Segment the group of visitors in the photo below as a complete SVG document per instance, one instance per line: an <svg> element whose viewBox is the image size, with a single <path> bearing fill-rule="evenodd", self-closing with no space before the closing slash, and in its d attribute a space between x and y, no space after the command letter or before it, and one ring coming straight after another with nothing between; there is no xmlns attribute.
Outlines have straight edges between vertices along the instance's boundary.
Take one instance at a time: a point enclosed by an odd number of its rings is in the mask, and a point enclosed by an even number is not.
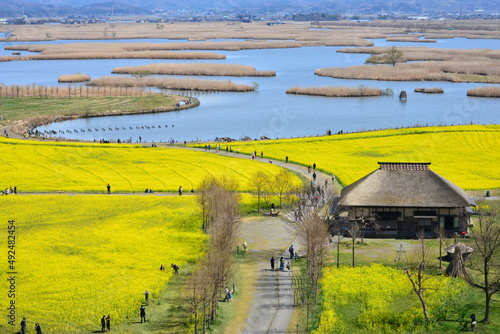
<svg viewBox="0 0 500 334"><path fill-rule="evenodd" d="M25 317L23 317L23 319L20 324L21 326L21 334L25 334L26 333L27 323ZM36 323L35 326L35 330L36 334L42 334L41 325L40 327L39 323Z"/></svg>
<svg viewBox="0 0 500 334"><path fill-rule="evenodd" d="M17 186L13 187L15 188L9 187L8 186L5 190L1 191L1 195L17 194Z"/></svg>
<svg viewBox="0 0 500 334"><path fill-rule="evenodd" d="M226 287L225 290L225 299L224 297L223 302L231 302L232 300L232 296L233 298L231 290Z"/></svg>
<svg viewBox="0 0 500 334"><path fill-rule="evenodd" d="M279 269L277 270L284 271L285 269L285 264L284 257L280 257L279 262ZM275 271L275 264L276 260L273 256L270 260L271 268L271 270ZM286 269L289 271L291 270L291 266L289 260L286 265Z"/></svg>
<svg viewBox="0 0 500 334"><path fill-rule="evenodd" d="M107 318L104 314L103 317L101 319L101 331L104 333L106 330L107 328L107 331L110 331L110 324L111 318L110 320L110 315L107 316Z"/></svg>
<svg viewBox="0 0 500 334"><path fill-rule="evenodd" d="M153 193L152 189L150 188L151 189L146 188L145 191L145 193Z"/></svg>

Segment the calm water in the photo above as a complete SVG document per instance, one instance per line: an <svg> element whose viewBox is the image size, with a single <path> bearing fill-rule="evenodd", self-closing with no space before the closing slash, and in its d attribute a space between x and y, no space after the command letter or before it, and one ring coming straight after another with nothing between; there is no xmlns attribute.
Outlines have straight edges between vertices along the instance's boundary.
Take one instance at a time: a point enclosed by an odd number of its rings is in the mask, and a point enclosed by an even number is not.
<svg viewBox="0 0 500 334"><path fill-rule="evenodd" d="M304 48L265 50L250 50L233 52L218 51L228 56L225 61L215 60L206 62L243 64L254 66L259 70L273 70L277 73L276 77L264 78L240 78L218 77L214 79L250 84L256 82L261 86L257 91L246 93L216 93L208 94L184 93L198 98L201 102L201 107L183 111L159 114L82 119L48 125L40 130L63 130L126 127L132 126L134 130L106 131L65 134L67 138L90 140L101 138L111 140L132 138L136 142L141 135L143 141L192 140L212 140L216 137L229 137L237 139L246 136L253 138L264 136L274 138L304 136L324 134L326 130L347 132L418 125L462 124L471 122L485 124L499 123L499 101L494 99L467 98L466 90L481 84L457 84L445 82L397 82L344 80L314 76L314 69L325 67L343 67L363 64L368 55L337 53L338 47L311 47ZM30 84L57 85L58 75L79 72L89 74L92 78L108 75L114 67L163 62L159 60L140 60L89 60L0 62L0 82L6 84ZM353 98L330 98L286 95L286 89L293 86L321 86L328 85L357 86L361 84L385 89L390 88L396 93L405 89L408 94L408 102L401 102L395 97ZM500 49L500 40L443 39L435 43L421 43L387 42L383 40L373 40L377 46L393 45L450 48L481 48ZM442 87L445 94L432 95L413 93L415 87ZM136 126L161 125L161 129L135 130ZM11 54L3 46L16 43L0 43L0 54ZM117 42L144 42L144 40L118 40ZM169 42L169 40L145 40L152 43ZM90 41L57 41L56 43L80 42L84 43ZM169 61L164 62L201 62L197 61Z"/></svg>

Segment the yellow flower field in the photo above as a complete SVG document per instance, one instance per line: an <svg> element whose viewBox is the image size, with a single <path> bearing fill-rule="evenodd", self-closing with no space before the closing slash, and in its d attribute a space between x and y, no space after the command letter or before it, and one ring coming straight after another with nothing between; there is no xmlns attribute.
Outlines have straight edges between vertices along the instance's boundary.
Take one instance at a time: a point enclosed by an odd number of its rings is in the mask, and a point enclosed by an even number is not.
<svg viewBox="0 0 500 334"><path fill-rule="evenodd" d="M317 164L317 168L327 173L334 173L342 185L346 186L378 168L377 162L431 162L431 169L466 190L493 189L500 188L500 125L472 125L467 126L433 127L398 129L307 138L246 142L233 143L233 147L238 147L240 151L249 154L255 149L259 155L262 150L265 157L282 160L288 155L290 161L304 165Z"/></svg>
<svg viewBox="0 0 500 334"><path fill-rule="evenodd" d="M2 175L2 188L16 186L22 192L105 192L107 184L110 184L112 192L142 192L147 188L155 191L177 191L180 185L186 193L195 188L207 176L219 177L223 175L237 179L240 185L240 191L250 191L249 182L251 175L259 170L274 175L281 169L275 165L240 159L225 158L224 153L210 153L170 148L157 148L125 145L107 145L76 143L49 143L24 140L9 140L2 138L0 142L0 175ZM301 183L297 176L296 183Z"/></svg>
<svg viewBox="0 0 500 334"><path fill-rule="evenodd" d="M313 332L317 334L365 332L380 333L399 333L420 332L423 328L425 321L421 305L404 271L377 264L355 268L343 267L339 268L329 267L324 269L324 276L321 281L323 299L322 304L323 308L318 329ZM467 285L465 281L443 276L430 276L425 280L424 287L428 289L424 293L431 321L443 320L447 309L447 304L452 302L454 298L458 296Z"/></svg>
<svg viewBox="0 0 500 334"><path fill-rule="evenodd" d="M131 316L136 319L146 289L150 291L152 300L158 296L172 275L170 263L177 263L181 269L188 263L195 263L204 252L206 237L200 230L201 217L194 197L165 197L126 195L118 196L96 195L12 195L0 197L2 235L0 246L5 255L5 262L1 267L3 292L1 299L1 308L6 312L9 303L7 279L8 266L7 259L7 232L8 220L15 219L15 255L16 286L15 300L17 317L15 327L8 325L5 315L0 322L0 333L10 333L18 329L22 316L27 318L29 330L39 321L45 333L90 333L99 328L99 321L103 314L110 314L114 326ZM159 271L161 263L165 265L166 272Z"/></svg>

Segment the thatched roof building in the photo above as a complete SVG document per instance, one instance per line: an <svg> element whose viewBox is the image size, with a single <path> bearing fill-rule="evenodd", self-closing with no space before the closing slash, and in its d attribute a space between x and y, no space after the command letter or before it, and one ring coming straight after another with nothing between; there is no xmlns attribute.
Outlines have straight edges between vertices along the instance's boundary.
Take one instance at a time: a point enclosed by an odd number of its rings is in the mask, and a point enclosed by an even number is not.
<svg viewBox="0 0 500 334"><path fill-rule="evenodd" d="M378 235L414 237L418 229L430 235L438 225L451 234L466 231L468 221L460 221L459 218L465 218L467 212L471 212L470 206L475 204L461 188L429 169L430 163L379 163L380 168L342 189L337 211L348 210L350 219L358 219L363 216L372 215L376 217L381 228Z"/></svg>

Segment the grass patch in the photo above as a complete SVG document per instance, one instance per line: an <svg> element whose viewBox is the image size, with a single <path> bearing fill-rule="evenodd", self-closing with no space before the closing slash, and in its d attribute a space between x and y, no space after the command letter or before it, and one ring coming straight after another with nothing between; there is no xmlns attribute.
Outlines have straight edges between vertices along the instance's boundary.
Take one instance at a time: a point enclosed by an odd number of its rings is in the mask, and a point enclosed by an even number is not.
<svg viewBox="0 0 500 334"><path fill-rule="evenodd" d="M0 108L0 112L3 116L3 120L0 124L5 125L11 125L17 121L40 116L75 115L77 116L96 115L107 113L130 112L144 110L150 110L160 108L173 108L178 101L178 97L158 94L143 96L105 96L85 97L87 87L83 91L83 97L61 97L45 98L34 97L6 98L1 100ZM100 88L100 93L107 92L111 89ZM63 96L63 88L60 87L58 94ZM97 93L97 88L90 87L90 89ZM129 93L132 89L128 89Z"/></svg>

